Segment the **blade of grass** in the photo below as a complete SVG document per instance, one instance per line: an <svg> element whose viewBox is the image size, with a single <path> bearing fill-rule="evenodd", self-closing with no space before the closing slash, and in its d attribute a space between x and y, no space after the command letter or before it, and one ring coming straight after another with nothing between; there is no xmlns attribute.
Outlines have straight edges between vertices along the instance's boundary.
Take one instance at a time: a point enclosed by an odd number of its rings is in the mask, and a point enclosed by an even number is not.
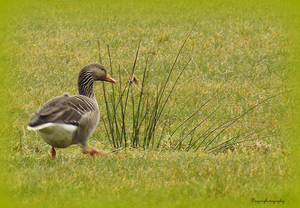
<svg viewBox="0 0 300 208"><path fill-rule="evenodd" d="M168 95L164 103L159 111L157 120L159 120L160 117L169 99L169 98L171 95L177 83L183 72L186 68L190 62L191 60L190 58L189 60L181 71L174 84L171 89L171 90Z"/></svg>
<svg viewBox="0 0 300 208"><path fill-rule="evenodd" d="M119 139L119 142L121 146L123 141L123 135L124 137L124 144L125 148L127 147L126 134L126 130L125 132L126 127L125 122L125 114L123 106L123 93L121 93L120 96L119 102L120 104L121 118L122 124L121 135ZM122 91L122 80L121 76L120 63L119 66L119 92L123 92Z"/></svg>
<svg viewBox="0 0 300 208"><path fill-rule="evenodd" d="M159 97L159 102L158 102L159 104L161 100L165 90L170 78L174 68L180 55L182 50L190 36L192 32L197 24L197 22L196 22L188 34L181 47L174 61L168 76L163 88L162 89L162 90Z"/></svg>
<svg viewBox="0 0 300 208"><path fill-rule="evenodd" d="M171 142L170 140L178 129L182 127L185 123L195 116L206 104L214 98L221 94L222 93L224 92L222 90L221 92L214 96L210 98L201 105L194 113L183 122L173 131L169 137L169 141Z"/></svg>
<svg viewBox="0 0 300 208"><path fill-rule="evenodd" d="M256 140L264 138L272 137L273 136L277 136L275 135L266 135L268 136L263 136L254 138L241 141L237 142L234 142L218 148L209 152L210 153L216 152L224 148L235 145L236 144L242 143L244 142Z"/></svg>
<svg viewBox="0 0 300 208"><path fill-rule="evenodd" d="M251 111L256 108L256 107L269 100L281 94L285 93L284 91L283 93L279 93L269 97L261 101L252 107L236 118L222 130L208 143L204 150L205 151L212 142L226 130L233 124L238 120L246 115Z"/></svg>
<svg viewBox="0 0 300 208"><path fill-rule="evenodd" d="M130 78L130 82L129 80L128 84L126 97L124 110L126 113L126 109L129 95L129 91L132 83L131 80L132 80L135 69L138 56L141 42L141 40L139 40L138 46L134 62L132 69L131 77Z"/></svg>
<svg viewBox="0 0 300 208"><path fill-rule="evenodd" d="M115 88L113 84L112 87L112 93L110 97L113 113L113 118L114 122L113 123L115 127L116 136L117 140L117 145L120 146L121 144L119 143L120 133L118 124L117 119L117 114L116 105L115 98L116 100ZM110 72L112 77L113 75L112 62L110 50L109 45L107 45L107 47L108 54L110 65L111 70Z"/></svg>
<svg viewBox="0 0 300 208"><path fill-rule="evenodd" d="M93 42L93 41L97 42L98 54L99 59L99 63L102 64L101 55L100 44L100 40L98 39L93 39L91 40L83 40L84 42L87 41Z"/></svg>
<svg viewBox="0 0 300 208"><path fill-rule="evenodd" d="M112 144L114 143L110 137L107 127L107 125L103 117L101 117L102 121L104 125L106 137L109 139L111 145Z"/></svg>
<svg viewBox="0 0 300 208"><path fill-rule="evenodd" d="M136 120L134 120L134 124L137 124L135 125L134 126L134 136L133 143L137 145L139 139L140 125L139 120L140 122L140 118L143 119L142 116L142 114L140 114L140 109L143 97L144 87L146 75L147 67L148 66L149 52L146 59L146 61L143 75L141 89L139 98L137 111L136 116ZM142 121L141 122L142 124Z"/></svg>
<svg viewBox="0 0 300 208"><path fill-rule="evenodd" d="M151 140L154 136L154 128L156 121L158 105L159 93L159 85L157 85L155 100L155 103L153 107L152 106L152 111L149 118L149 122L146 128L146 135L144 141L144 147L148 147Z"/></svg>
<svg viewBox="0 0 300 208"><path fill-rule="evenodd" d="M163 138L163 134L164 136L163 132L165 132L165 130L167 127L167 122L164 122L164 123L161 133L160 138L156 146L156 149L158 149L160 145ZM168 126L170 126L170 121L168 118Z"/></svg>
<svg viewBox="0 0 300 208"><path fill-rule="evenodd" d="M233 120L228 120L230 121L227 121L223 123L217 127L210 131L209 130L205 133L203 134L196 140L190 145L185 149L188 151L202 138L204 138L197 147L196 150L197 151L201 146L204 142L211 134L220 129L225 125L231 121Z"/></svg>
<svg viewBox="0 0 300 208"><path fill-rule="evenodd" d="M124 107L122 107L122 112L123 126L122 131L124 132L123 136L124 134L125 149L127 146L127 139L126 135L125 121L127 106L130 90L132 82L131 82L134 72L136 65L137 60L139 52L141 40L140 39L138 46L134 62L131 75L130 80L128 83L127 90L126 98L125 100Z"/></svg>
<svg viewBox="0 0 300 208"><path fill-rule="evenodd" d="M260 129L257 131L252 132L249 134L245 136L241 137L241 136L246 134L251 131L252 131L252 129L247 131L246 131L241 134L238 135L216 146L211 148L208 150L206 151L210 151L219 147L220 146L228 144L229 142L233 140L233 142L236 142L239 138L242 139L248 137L252 135L260 132L264 130L265 129Z"/></svg>
<svg viewBox="0 0 300 208"><path fill-rule="evenodd" d="M186 64L183 69L182 69L170 91L163 105L162 106L161 108L160 105L160 101L158 101L157 106L155 109L155 116L153 122L152 131L154 132L157 125L158 121L159 120L168 100L174 89L177 83L183 72L186 68L190 62L192 60L190 59Z"/></svg>
<svg viewBox="0 0 300 208"><path fill-rule="evenodd" d="M114 134L113 122L111 118L110 107L109 109L108 101L106 95L106 91L104 82L102 82L102 87L103 91L104 99L105 102L107 115L108 119L109 127L113 143L114 147L118 146L116 144L116 143L115 139Z"/></svg>
<svg viewBox="0 0 300 208"><path fill-rule="evenodd" d="M155 129L158 121L168 100L178 80L182 73L181 71L181 73L178 77L175 84L174 83L173 87L166 100L160 109L159 111L158 108L159 108L165 90L167 86L172 73L183 48L189 38L197 23L198 22L196 22L190 31L180 49L174 61L170 71L163 87L160 92L158 97L158 101L153 110L152 115L156 115L153 118L152 124L150 130L152 131L150 132L155 132ZM191 60L192 59L190 59L182 71L183 71ZM149 132L150 133L149 136L153 134Z"/></svg>
<svg viewBox="0 0 300 208"><path fill-rule="evenodd" d="M136 122L135 107L135 102L133 88L132 86L130 90L131 99L131 103L132 119L132 131L131 142L133 143L135 137L134 133L135 135L136 127Z"/></svg>
<svg viewBox="0 0 300 208"><path fill-rule="evenodd" d="M211 116L215 113L217 109L213 111L204 119L190 131L184 138L180 140L180 141L175 147L173 150L176 150L180 145L181 147L182 142L194 131L202 124Z"/></svg>

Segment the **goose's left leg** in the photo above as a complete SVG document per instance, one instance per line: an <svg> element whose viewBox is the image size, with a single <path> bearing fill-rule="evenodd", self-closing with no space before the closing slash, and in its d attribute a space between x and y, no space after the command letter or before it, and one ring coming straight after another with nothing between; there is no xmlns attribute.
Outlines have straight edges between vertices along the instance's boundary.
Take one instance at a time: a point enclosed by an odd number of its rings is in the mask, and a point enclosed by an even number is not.
<svg viewBox="0 0 300 208"><path fill-rule="evenodd" d="M85 148L82 149L83 154L90 154L92 156L97 155L104 156L108 154L102 152L98 150L93 147L94 148L89 149Z"/></svg>
<svg viewBox="0 0 300 208"><path fill-rule="evenodd" d="M56 156L56 152L53 146L51 150L51 155L54 160Z"/></svg>

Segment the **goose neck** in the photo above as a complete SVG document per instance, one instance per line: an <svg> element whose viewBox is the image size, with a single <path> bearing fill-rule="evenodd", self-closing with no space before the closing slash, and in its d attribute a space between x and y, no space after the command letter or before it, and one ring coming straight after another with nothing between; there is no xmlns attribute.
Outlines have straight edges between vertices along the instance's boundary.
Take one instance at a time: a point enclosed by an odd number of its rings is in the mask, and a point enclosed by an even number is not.
<svg viewBox="0 0 300 208"><path fill-rule="evenodd" d="M91 72L86 71L82 71L79 73L78 80L78 92L81 96L82 95L86 96L90 98L95 98L93 89L93 85L94 81Z"/></svg>

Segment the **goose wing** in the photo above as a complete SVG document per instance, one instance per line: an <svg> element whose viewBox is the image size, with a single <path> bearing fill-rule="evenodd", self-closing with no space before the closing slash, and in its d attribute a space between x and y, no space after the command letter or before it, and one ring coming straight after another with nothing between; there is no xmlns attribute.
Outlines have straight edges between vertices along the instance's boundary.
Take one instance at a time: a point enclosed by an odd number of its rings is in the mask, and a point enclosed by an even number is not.
<svg viewBox="0 0 300 208"><path fill-rule="evenodd" d="M36 126L47 123L61 123L72 124L78 126L80 123L81 119L84 115L92 112L96 110L97 107L88 97L80 95L72 96L68 94L64 94L66 95L56 97L49 100L30 118L30 122L29 126Z"/></svg>

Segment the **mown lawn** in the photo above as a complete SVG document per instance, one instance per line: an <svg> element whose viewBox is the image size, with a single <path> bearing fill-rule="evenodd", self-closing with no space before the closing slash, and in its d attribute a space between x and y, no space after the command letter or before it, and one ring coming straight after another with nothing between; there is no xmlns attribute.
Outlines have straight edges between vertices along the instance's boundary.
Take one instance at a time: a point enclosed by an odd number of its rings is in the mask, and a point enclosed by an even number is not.
<svg viewBox="0 0 300 208"><path fill-rule="evenodd" d="M293 86L287 81L293 68L296 31L294 25L297 14L290 2L256 1L247 2L233 1L92 1L71 1L64 0L47 2L36 1L26 2L11 2L4 7L8 13L2 14L6 19L2 45L6 46L4 53L8 58L3 58L3 87L1 91L8 96L2 103L4 111L2 116L3 166L2 172L4 199L11 206L22 207L197 207L233 205L242 206L276 206L272 203L258 204L250 200L283 200L285 205L294 205L297 201L295 172L297 165L293 158L295 154L295 145L289 122L293 113ZM186 37L196 23L196 25L182 49L166 90L170 91L182 68L190 61L171 95L157 128L157 138L152 145L143 148L142 141L138 148L132 148L129 133L128 147L105 157L92 157L82 154L78 145L57 151L57 160L52 160L49 153L50 148L36 133L27 131L26 127L30 115L48 99L66 92L77 94L77 72L87 64L99 61L96 38L100 41L101 62L116 79L116 90L120 82L125 86L134 62L137 48L141 40L135 75L141 81L147 57L149 56L147 85L150 97L156 94L157 86L162 86ZM185 149L206 131L214 129L226 121L237 118L255 105L278 93L283 93L262 103L224 130L211 144L203 142L211 148L231 138L239 136L251 140L214 153L194 148L189 151ZM108 120L103 97L102 84L97 83L95 88L102 119L89 144L107 152L114 148L104 127ZM170 138L171 133L206 101L218 94L198 114ZM203 119L203 124L189 135L174 152L176 145ZM133 115L129 111L125 122L132 123ZM137 94L141 88L140 82L132 92ZM108 93L112 93L111 84L106 84Z"/></svg>

